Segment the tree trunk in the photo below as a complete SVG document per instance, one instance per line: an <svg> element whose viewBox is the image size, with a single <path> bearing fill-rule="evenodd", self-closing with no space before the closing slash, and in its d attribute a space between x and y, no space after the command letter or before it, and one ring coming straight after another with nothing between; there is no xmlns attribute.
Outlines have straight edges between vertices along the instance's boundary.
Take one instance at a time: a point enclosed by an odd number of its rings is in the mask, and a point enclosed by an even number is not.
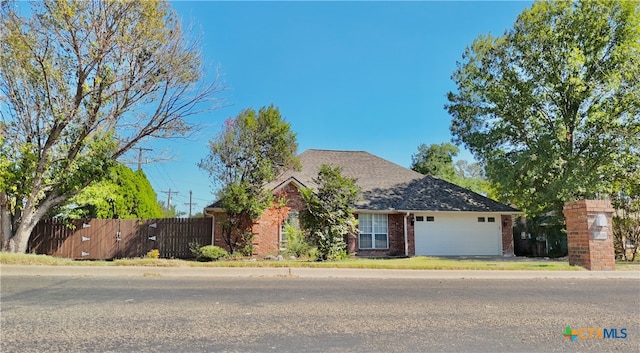
<svg viewBox="0 0 640 353"><path fill-rule="evenodd" d="M31 234L31 233L35 227L36 223L26 222L21 222L13 235L9 240L9 251L17 253L27 253L28 244Z"/></svg>
<svg viewBox="0 0 640 353"><path fill-rule="evenodd" d="M30 237L32 232L39 220L43 217L44 212L41 208L36 210L26 210L22 213L20 221L18 222L17 226L10 224L7 228L9 232L5 234L5 240L6 244L5 247L7 251L15 253L26 253ZM2 218L3 228L5 221L4 210L2 210L3 214ZM8 217L9 220L12 217Z"/></svg>

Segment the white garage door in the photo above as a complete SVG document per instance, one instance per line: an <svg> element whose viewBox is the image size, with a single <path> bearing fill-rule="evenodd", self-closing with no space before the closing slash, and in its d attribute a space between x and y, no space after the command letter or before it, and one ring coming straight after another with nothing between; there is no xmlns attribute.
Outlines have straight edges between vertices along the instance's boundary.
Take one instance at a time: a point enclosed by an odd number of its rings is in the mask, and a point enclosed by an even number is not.
<svg viewBox="0 0 640 353"><path fill-rule="evenodd" d="M415 255L440 255L444 256L469 255L502 255L502 245L499 215L465 214L415 214Z"/></svg>

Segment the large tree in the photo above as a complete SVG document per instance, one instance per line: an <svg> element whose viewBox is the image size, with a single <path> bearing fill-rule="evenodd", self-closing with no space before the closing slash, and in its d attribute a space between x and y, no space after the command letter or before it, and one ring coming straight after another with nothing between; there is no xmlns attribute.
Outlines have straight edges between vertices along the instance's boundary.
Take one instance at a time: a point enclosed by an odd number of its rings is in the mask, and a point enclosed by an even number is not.
<svg viewBox="0 0 640 353"><path fill-rule="evenodd" d="M193 114L214 107L209 101L221 88L217 83L203 84L201 79L203 75L197 42L186 39L176 15L164 1L59 1L34 2L28 17L19 16L13 2L3 1L0 5L0 110L3 146L0 150L0 212L3 217L3 233L13 251L25 252L32 228L52 208L63 203L109 170L117 158L145 139L175 137L188 134L192 127L185 118ZM11 213L12 222L5 222L5 215Z"/></svg>
<svg viewBox="0 0 640 353"><path fill-rule="evenodd" d="M640 167L633 170L623 171L615 187L616 192L611 196L612 205L617 211L613 218L612 224L614 239L614 245L617 255L626 260L634 261L637 255L640 251ZM629 157L633 159L630 164L640 165L640 153Z"/></svg>
<svg viewBox="0 0 640 353"><path fill-rule="evenodd" d="M283 119L278 109L272 105L262 108L257 112L252 109L243 110L236 118L227 120L220 134L210 142L210 151L207 157L200 161L199 167L208 172L213 182L219 189L217 193L221 207L225 210L225 217L221 221L223 238L231 253L238 247L250 245L250 228L256 218L274 202L272 191L265 188L265 184L272 181L283 171L290 168L298 168L296 135L291 129L290 124Z"/></svg>
<svg viewBox="0 0 640 353"><path fill-rule="evenodd" d="M429 175L450 181L454 178L456 171L453 164L453 158L457 156L459 152L458 147L449 143L442 143L440 144L432 144L428 146L424 144L418 145L418 152L412 156L412 160L411 169L420 173L427 175Z"/></svg>
<svg viewBox="0 0 640 353"><path fill-rule="evenodd" d="M491 190L490 183L486 180L481 166L475 162L469 162L465 160L459 160L454 163L453 159L458 155L459 151L458 147L449 143L442 143L440 144L432 144L428 146L424 144L418 145L418 152L412 156L412 160L411 169L420 173L433 176L447 181L468 189L480 194L489 195Z"/></svg>
<svg viewBox="0 0 640 353"><path fill-rule="evenodd" d="M117 164L109 169L108 173L100 180L95 181L69 200L62 208L53 208L55 216L59 214L68 218L119 218L123 219L134 218L163 218L163 209L157 200L157 196L145 174L142 170L134 171L123 164Z"/></svg>
<svg viewBox="0 0 640 353"><path fill-rule="evenodd" d="M476 162L469 162L466 160L457 160L454 164L456 175L452 183L493 199L497 198L490 183L485 176L484 170L480 164Z"/></svg>
<svg viewBox="0 0 640 353"><path fill-rule="evenodd" d="M357 221L354 216L354 206L360 196L361 190L356 183L356 179L346 177L342 175L340 167L333 167L326 165L322 165L314 182L318 186L316 190L306 188L301 190L301 195L305 204L305 208L300 215L303 227L309 234L312 241L318 248L320 259L325 260L334 260L343 258L347 256L347 250L346 237L357 235Z"/></svg>
<svg viewBox="0 0 640 353"><path fill-rule="evenodd" d="M446 107L453 118L451 130L457 142L465 145L485 167L485 171L503 201L512 202L532 216L553 211L561 218L563 202L578 198L593 197L614 192L618 181L631 171L640 168L634 155L640 154L640 7L637 2L603 1L539 1L518 16L513 28L497 38L491 35L479 36L467 50L452 77L458 90L448 94L449 103Z"/></svg>

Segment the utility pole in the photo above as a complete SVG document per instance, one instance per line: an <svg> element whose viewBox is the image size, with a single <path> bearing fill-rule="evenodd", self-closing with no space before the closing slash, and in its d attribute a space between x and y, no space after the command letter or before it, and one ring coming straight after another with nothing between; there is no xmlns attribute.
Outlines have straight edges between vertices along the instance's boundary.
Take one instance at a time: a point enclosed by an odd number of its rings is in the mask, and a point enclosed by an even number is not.
<svg viewBox="0 0 640 353"><path fill-rule="evenodd" d="M148 148L137 147L133 149L137 149L139 153L138 154L137 170L139 171L141 170L142 160L142 151L152 151L152 149Z"/></svg>
<svg viewBox="0 0 640 353"><path fill-rule="evenodd" d="M160 192L168 194L167 205L167 209L170 210L171 210L171 195L173 194L177 194L180 192L178 191L173 191L170 189L167 191L162 191Z"/></svg>
<svg viewBox="0 0 640 353"><path fill-rule="evenodd" d="M192 200L192 190L189 190L189 202L184 204L189 206L189 218L191 218L192 214L192 205L194 205L197 203L193 203Z"/></svg>

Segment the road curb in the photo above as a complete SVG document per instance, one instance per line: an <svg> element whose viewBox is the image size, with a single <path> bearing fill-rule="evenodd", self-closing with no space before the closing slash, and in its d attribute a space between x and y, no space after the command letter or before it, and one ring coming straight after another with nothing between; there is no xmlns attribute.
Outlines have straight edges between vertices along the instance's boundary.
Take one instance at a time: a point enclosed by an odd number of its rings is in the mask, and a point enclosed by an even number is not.
<svg viewBox="0 0 640 353"><path fill-rule="evenodd" d="M406 270L380 269L308 268L267 268L203 267L153 267L131 266L54 266L32 265L0 265L0 276L76 276L107 277L111 276L122 277L240 277L267 277L312 278L363 278L396 279L507 279L511 280L526 279L631 279L640 280L640 271L544 271L508 270Z"/></svg>

